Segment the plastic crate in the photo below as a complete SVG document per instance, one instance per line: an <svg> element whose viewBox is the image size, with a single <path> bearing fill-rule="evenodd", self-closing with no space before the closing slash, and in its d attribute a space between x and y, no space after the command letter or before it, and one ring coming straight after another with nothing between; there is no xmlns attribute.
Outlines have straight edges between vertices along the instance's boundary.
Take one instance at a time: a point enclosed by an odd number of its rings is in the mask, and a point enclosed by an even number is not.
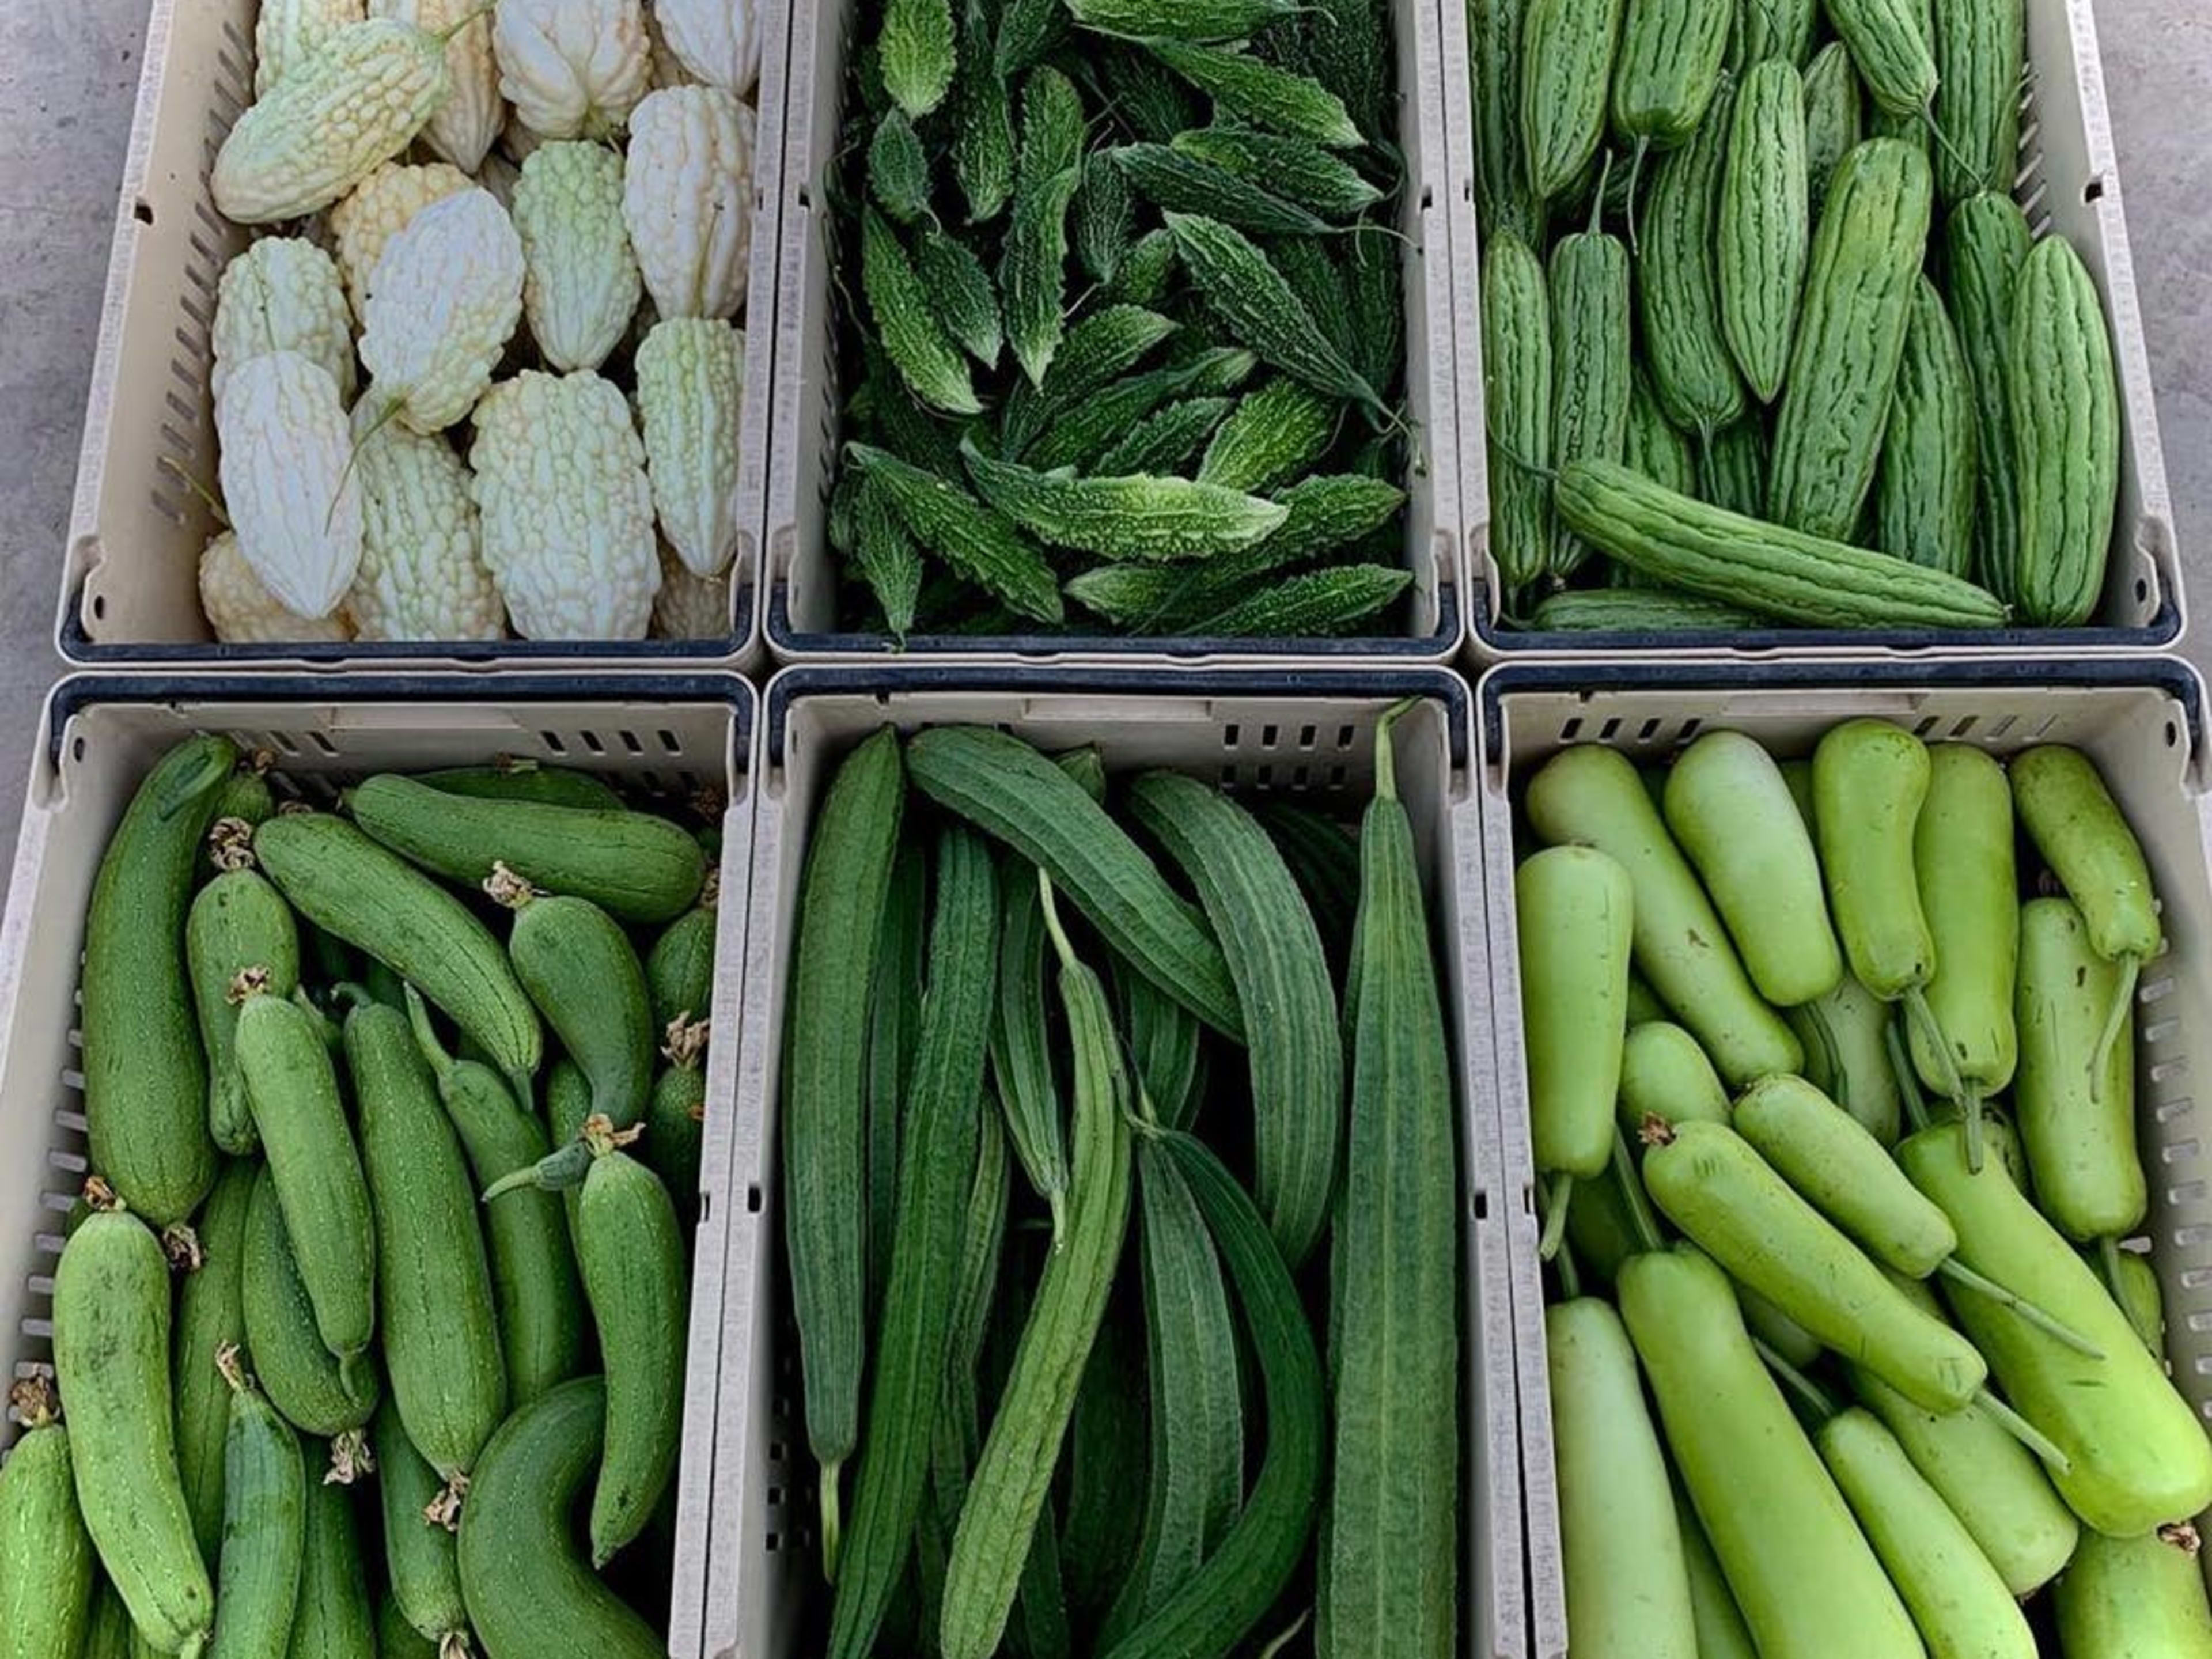
<svg viewBox="0 0 2212 1659"><path fill-rule="evenodd" d="M198 731L220 731L276 757L271 779L281 797L327 805L343 785L377 769L479 763L513 756L592 771L646 794L686 799L708 789L725 792L717 961L686 1385L684 1450L679 1473L671 1654L696 1659L700 1610L708 1599L708 1511L712 1499L714 1406L723 1328L720 1315L734 1094L751 847L756 696L744 682L723 676L618 681L577 677L511 677L493 694L483 682L457 676L366 678L337 695L329 681L301 677L142 679L82 676L64 681L52 696L34 756L0 941L0 1120L9 1123L15 1154L0 1161L0 1232L11 1268L0 1275L0 1325L12 1377L50 1368L52 1280L66 1215L88 1170L75 1002L87 904L108 838L144 774L173 744Z"/></svg>
<svg viewBox="0 0 2212 1659"><path fill-rule="evenodd" d="M393 642L234 646L214 642L198 597L197 562L214 526L208 507L173 468L213 487L218 455L210 381L217 285L224 266L252 237L216 212L209 182L219 146L253 96L255 0L152 0L87 409L56 623L57 646L65 660L90 666L155 661L212 672L245 665L275 668L343 664L365 669L506 665L562 671L619 665L661 672L742 662L758 648L757 579L771 357L787 7L766 3L757 13L763 35L749 299L740 322L746 328L745 396L740 434L740 541L731 568L732 613L728 634L705 641Z"/></svg>
<svg viewBox="0 0 2212 1659"><path fill-rule="evenodd" d="M792 21L777 314L778 332L767 504L765 640L778 662L847 659L902 649L889 635L848 631L838 612L838 563L827 536L827 506L842 437L839 319L857 289L858 237L836 224L824 196L825 180L838 159L850 61L877 9L854 0L796 0ZM910 635L902 648L910 656L1167 659L1229 665L1286 657L1448 662L1459 649L1463 603L1456 384L1449 368L1452 348L1451 226L1444 205L1445 94L1434 0L1392 0L1400 116L1397 139L1406 172L1397 228L1403 234L1407 403L1418 453L1407 478L1406 562L1414 574L1407 629L1389 637L1286 640L1125 636L1101 632L980 636Z"/></svg>
<svg viewBox="0 0 2212 1659"><path fill-rule="evenodd" d="M1505 1189L1503 1196L1516 1329L1534 1659L1559 1659L1568 1651L1547 1375L1516 932L1512 796L1545 757L1574 742L1600 741L1638 759L1666 756L1702 730L1741 730L1785 756L1803 755L1830 726L1858 715L1892 719L1929 741L1971 742L2002 756L2039 742L2072 744L2094 757L2145 848L2162 910L2168 949L2142 969L2137 1013L2139 1132L2152 1194L2145 1233L2165 1297L2169 1358L2176 1383L2201 1415L2212 1419L2212 1152L2191 1066L2212 1008L2212 872L2208 867L2208 776L2202 682L2180 663L2093 659L2066 666L2003 662L1759 665L1651 664L1617 666L1517 664L1492 671L1480 689L1480 764Z"/></svg>
<svg viewBox="0 0 2212 1659"><path fill-rule="evenodd" d="M1492 1184L1498 1153L1491 1110L1485 948L1475 902L1480 884L1473 799L1465 784L1465 683L1434 670L1375 674L989 670L936 665L901 670L787 669L769 688L755 879L732 1196L744 1195L729 1251L712 1558L718 1583L704 1645L709 1656L793 1659L817 1562L811 1464L798 1409L799 1366L783 1267L778 1137L785 985L806 842L829 770L842 754L887 721L905 731L952 722L994 725L1051 750L1097 743L1110 771L1170 764L1248 793L1280 795L1356 814L1368 798L1376 720L1401 696L1426 700L1401 726L1398 778L1411 812L1449 981L1446 999L1455 1033L1464 1175L1467 1491L1465 1653L1518 1659L1525 1649L1517 1444L1512 1415L1510 1311Z"/></svg>
<svg viewBox="0 0 2212 1659"><path fill-rule="evenodd" d="M1512 631L1499 626L1497 569L1490 556L1480 293L1480 227L1477 222L1467 8L1446 0L1443 18L1450 116L1455 295L1462 451L1461 473L1469 564L1469 651L1482 664L1528 657L1697 653L1739 657L1951 653L2074 656L2087 652L2143 652L2174 645L2186 625L2182 574L2091 0L2025 0L2027 57L2020 164L2014 191L2038 236L2061 233L2074 245L2103 294L2118 376L2122 441L2120 489L2106 593L2092 622L2080 629L1969 631L1764 629L1735 632L1559 634Z"/></svg>

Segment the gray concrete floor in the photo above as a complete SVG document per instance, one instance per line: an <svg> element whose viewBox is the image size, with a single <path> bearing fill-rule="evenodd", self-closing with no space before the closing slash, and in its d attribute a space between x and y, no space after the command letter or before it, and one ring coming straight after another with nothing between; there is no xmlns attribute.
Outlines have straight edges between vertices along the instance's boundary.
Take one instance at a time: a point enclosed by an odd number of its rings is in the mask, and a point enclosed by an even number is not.
<svg viewBox="0 0 2212 1659"><path fill-rule="evenodd" d="M0 0L0 547L13 556L0 560L0 836L15 820L41 696L60 667L49 643L85 397L101 304L114 204L139 76L146 0ZM2212 12L2202 0L2103 0L2098 8L2110 96L2179 529L2203 610L2212 571L2203 540L2212 526L2212 291L2203 275L2212 269ZM2211 661L2212 618L2201 616L2191 655Z"/></svg>

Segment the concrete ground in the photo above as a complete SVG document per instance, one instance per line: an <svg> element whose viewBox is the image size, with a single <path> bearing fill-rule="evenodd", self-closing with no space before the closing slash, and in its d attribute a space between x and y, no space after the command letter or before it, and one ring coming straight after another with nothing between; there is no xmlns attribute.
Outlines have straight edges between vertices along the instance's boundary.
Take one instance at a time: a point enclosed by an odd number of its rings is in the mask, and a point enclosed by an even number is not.
<svg viewBox="0 0 2212 1659"><path fill-rule="evenodd" d="M0 544L15 556L0 562L0 837L15 816L40 699L60 666L49 643L87 386L102 300L114 204L140 72L146 0L0 0ZM2154 370L2179 533L2194 577L2201 616L2192 655L2210 661L2212 572L2203 538L2212 533L2212 292L2202 277L2212 264L2212 17L2201 0L2101 0L2098 13L2148 342Z"/></svg>

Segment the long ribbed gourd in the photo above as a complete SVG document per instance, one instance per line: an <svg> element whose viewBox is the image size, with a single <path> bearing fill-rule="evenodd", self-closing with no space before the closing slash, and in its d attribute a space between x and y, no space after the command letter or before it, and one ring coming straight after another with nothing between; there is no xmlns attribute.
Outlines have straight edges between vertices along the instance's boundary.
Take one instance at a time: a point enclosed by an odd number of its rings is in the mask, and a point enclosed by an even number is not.
<svg viewBox="0 0 2212 1659"><path fill-rule="evenodd" d="M1978 440L1979 508L1974 533L1977 579L2011 603L2018 601L2013 581L2019 561L2021 506L2009 382L2014 305L2021 270L2033 243L2023 210L2006 194L1983 191L1956 206L1945 228L1947 294L1972 392Z"/></svg>
<svg viewBox="0 0 2212 1659"><path fill-rule="evenodd" d="M1978 476L1977 436L1972 392L1955 331L1936 288L1924 277L1919 279L1882 453L1877 490L1877 546L1898 556L1964 578L1972 572Z"/></svg>
<svg viewBox="0 0 2212 1659"><path fill-rule="evenodd" d="M1061 962L1060 991L1073 1054L1074 1169L1069 1219L1062 1247L1047 1261L997 1412L971 1481L948 1560L940 1635L944 1659L988 1659L999 1647L1074 1406L1078 1387L1101 1324L1126 1234L1132 1187L1128 1081L1117 1049L1103 985L1076 956L1060 927L1048 888L1045 915Z"/></svg>
<svg viewBox="0 0 2212 1659"><path fill-rule="evenodd" d="M1188 1183L1172 1158L1155 1139L1139 1139L1135 1150L1150 1398L1173 1407L1151 1413L1146 1511L1136 1559L1102 1627L1097 1646L1108 1651L1194 1578L1236 1520L1242 1504L1244 1430L1234 1324L1218 1256Z"/></svg>
<svg viewBox="0 0 2212 1659"><path fill-rule="evenodd" d="M1669 421L1684 431L1702 434L1718 430L1739 419L1745 408L1744 389L1722 324L1715 234L1733 118L1733 95L1725 89L1714 99L1706 119L1689 144L1666 155L1658 168L1641 222L1638 272L1644 348L1656 392Z"/></svg>
<svg viewBox="0 0 2212 1659"><path fill-rule="evenodd" d="M1209 1025L1236 1041L1243 1041L1243 1020L1226 962L1197 909L1172 891L1149 858L1076 781L1018 738L981 727L942 727L920 733L909 746L908 763L913 780L922 793L1010 846L1042 870L1096 927L1109 945Z"/></svg>
<svg viewBox="0 0 2212 1659"><path fill-rule="evenodd" d="M1729 0L1628 0L1613 81L1611 105L1613 130L1625 140L1669 149L1687 140L1703 120L1721 82L1723 62L1739 8Z"/></svg>
<svg viewBox="0 0 2212 1659"><path fill-rule="evenodd" d="M980 835L956 823L938 841L935 902L920 1043L903 1119L891 1278L885 1291L852 1525L841 1568L828 1650L833 1659L857 1659L871 1651L905 1571L927 1488L937 1413L943 1400L956 1285L943 1267L960 1253L964 1213L974 1180L981 1098L997 956L998 894L992 855Z"/></svg>
<svg viewBox="0 0 2212 1659"><path fill-rule="evenodd" d="M1840 41L1832 41L1814 56L1802 76L1809 206L1815 223L1820 215L1833 173L1843 159L1865 136L1864 93L1847 50Z"/></svg>
<svg viewBox="0 0 2212 1659"><path fill-rule="evenodd" d="M2008 614L1997 597L1960 579L1877 552L1815 537L1691 500L1624 467L1584 462L1564 471L1556 492L1561 516L1601 551L1666 585L1802 626L1841 629L1978 629L2001 626Z"/></svg>
<svg viewBox="0 0 2212 1659"><path fill-rule="evenodd" d="M1182 774L1155 771L1138 779L1130 793L1134 815L1182 868L1221 940L1241 1001L1253 1024L1249 1043L1257 1193L1285 1259L1294 1268L1304 1262L1326 1228L1334 1189L1341 1121L1342 1053L1337 1039L1337 1008L1318 929L1287 866L1252 815L1217 790Z"/></svg>
<svg viewBox="0 0 2212 1659"><path fill-rule="evenodd" d="M1824 8L1832 27L1846 46L1871 96L1883 110L1894 116L1913 116L1928 111L1938 88L1938 69L1923 20L1921 0L1824 0Z"/></svg>
<svg viewBox="0 0 2212 1659"><path fill-rule="evenodd" d="M1852 535L1874 477L1927 240L1934 186L1927 158L1901 140L1876 138L1853 149L1837 170L1814 243L1802 313L1776 428L1769 507L1775 520L1812 535L1844 541Z"/></svg>
<svg viewBox="0 0 2212 1659"><path fill-rule="evenodd" d="M2116 512L2119 475L2120 423L2117 374L2106 315L2095 283L2065 237L2053 234L2038 245L2023 265L2014 300L2009 381L2021 514L2021 542L2010 586L2023 619L2041 626L2078 627L2091 619L2102 597Z"/></svg>
<svg viewBox="0 0 2212 1659"><path fill-rule="evenodd" d="M1528 0L1468 0L1467 10L1478 212L1486 239L1507 233L1527 240L1540 236L1543 227L1532 196L1519 119L1522 28Z"/></svg>
<svg viewBox="0 0 2212 1659"><path fill-rule="evenodd" d="M2021 89L2026 52L2024 0L1945 0L1932 46L1939 79L1934 108L1936 125L1947 141L1936 147L1937 187L1942 202L1954 204L1984 190L2008 192L2020 167Z"/></svg>
<svg viewBox="0 0 2212 1659"><path fill-rule="evenodd" d="M1565 236L1553 248L1549 272L1554 368L1553 459L1556 466L1577 459L1621 460L1624 456L1630 404L1632 335L1629 252L1621 239L1595 229ZM1572 574L1589 557L1589 547L1567 532L1554 534L1548 561L1549 574L1563 579Z"/></svg>
<svg viewBox="0 0 2212 1659"><path fill-rule="evenodd" d="M1330 1302L1337 1416L1315 1645L1318 1659L1445 1659L1456 1650L1460 1448L1458 1431L1459 1206L1449 1055L1410 819L1395 788L1393 711L1377 730L1376 793L1361 827L1362 896L1351 1021L1352 1070L1345 1192Z"/></svg>
<svg viewBox="0 0 2212 1659"><path fill-rule="evenodd" d="M1735 111L1718 221L1718 287L1724 332L1740 367L1760 403L1771 404L1781 392L1794 337L1811 240L1803 82L1793 65L1783 58L1759 62L1746 75Z"/></svg>
<svg viewBox="0 0 2212 1659"><path fill-rule="evenodd" d="M866 1357L866 1054L855 1035L864 1030L881 912L893 862L904 799L898 735L887 727L863 743L838 769L817 820L801 893L792 982L782 1113L787 1237L801 1352L810 1443L820 1468L825 1564L833 1571L842 1536L838 1480L859 1437L860 1387Z"/></svg>
<svg viewBox="0 0 2212 1659"><path fill-rule="evenodd" d="M1549 476L1552 465L1553 357L1547 286L1542 262L1521 239L1508 233L1492 237L1485 252L1482 286L1485 400L1492 512L1488 547L1498 569L1499 602L1509 602L1541 574L1549 556L1553 523Z"/></svg>
<svg viewBox="0 0 2212 1659"><path fill-rule="evenodd" d="M1619 44L1625 0L1529 0L1522 32L1518 109L1529 187L1540 211L1547 200L1566 192L1597 150L1604 132L1607 100Z"/></svg>
<svg viewBox="0 0 2212 1659"><path fill-rule="evenodd" d="M1218 1159L1195 1137L1170 1132L1158 1143L1179 1170L1202 1212L1245 1314L1267 1405L1267 1447L1241 1516L1201 1570L1127 1638L1104 1649L1105 1659L1184 1659L1187 1655L1231 1652L1279 1598L1304 1555L1321 1490L1327 1428L1321 1363L1297 1293L1252 1203Z"/></svg>

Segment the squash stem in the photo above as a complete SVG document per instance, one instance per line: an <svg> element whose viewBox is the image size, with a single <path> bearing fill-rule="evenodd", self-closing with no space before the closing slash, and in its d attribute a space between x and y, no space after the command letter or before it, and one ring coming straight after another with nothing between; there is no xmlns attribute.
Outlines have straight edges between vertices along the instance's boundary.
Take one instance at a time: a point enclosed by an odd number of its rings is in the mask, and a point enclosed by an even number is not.
<svg viewBox="0 0 2212 1659"><path fill-rule="evenodd" d="M1885 1023L1883 1041L1890 1067L1895 1079L1907 1121L1915 1132L1927 1128L1930 1121L1926 1101L1916 1071L1911 1060L1903 1031L1897 1019L1893 1018Z"/></svg>
<svg viewBox="0 0 2212 1659"><path fill-rule="evenodd" d="M1814 1415L1824 1422L1838 1414L1838 1407L1828 1392L1760 1338L1751 1338L1756 1352L1780 1384L1808 1408Z"/></svg>
<svg viewBox="0 0 2212 1659"><path fill-rule="evenodd" d="M1554 1265L1559 1277L1561 1289L1564 1298L1570 1301L1578 1299L1582 1295L1581 1274L1572 1245L1563 1243L1554 1260Z"/></svg>
<svg viewBox="0 0 2212 1659"><path fill-rule="evenodd" d="M1634 1232L1644 1252L1658 1251L1665 1248L1665 1241L1644 1191L1638 1170L1624 1132L1616 1125L1612 1168Z"/></svg>
<svg viewBox="0 0 2212 1659"><path fill-rule="evenodd" d="M1936 1272L1995 1303L2010 1308L2018 1317L2075 1351L2094 1359L2105 1359L2106 1354L2088 1339L2039 1306L2021 1297L1952 1256L1939 1262Z"/></svg>
<svg viewBox="0 0 2212 1659"><path fill-rule="evenodd" d="M839 1492L841 1462L828 1462L822 1465L819 1488L819 1505L822 1527L821 1541L824 1581L835 1585L842 1552L842 1513Z"/></svg>
<svg viewBox="0 0 2212 1659"><path fill-rule="evenodd" d="M2071 1472L2072 1462L2062 1448L2012 1409L1984 1386L1975 1395L1976 1403L2009 1434L2033 1452L2051 1469L2061 1474Z"/></svg>
<svg viewBox="0 0 2212 1659"><path fill-rule="evenodd" d="M1560 1250L1571 1200L1575 1178L1571 1173L1560 1172L1554 1176L1542 1202L1543 1225L1539 1242L1540 1261L1551 1261Z"/></svg>
<svg viewBox="0 0 2212 1659"><path fill-rule="evenodd" d="M206 484L169 455L157 457L157 463L166 467L176 477L207 507L215 521L226 530L233 527L222 501Z"/></svg>
<svg viewBox="0 0 2212 1659"><path fill-rule="evenodd" d="M2120 976L2104 1027L2090 1061L2092 1103L2101 1104L2110 1058L2125 1026L2134 1002L2142 958L2131 951L2118 957Z"/></svg>
<svg viewBox="0 0 2212 1659"><path fill-rule="evenodd" d="M1420 699L1409 696L1395 705L1382 715L1377 725L1375 763L1375 799L1395 802L1398 799L1395 768L1395 729L1398 721L1413 708Z"/></svg>

